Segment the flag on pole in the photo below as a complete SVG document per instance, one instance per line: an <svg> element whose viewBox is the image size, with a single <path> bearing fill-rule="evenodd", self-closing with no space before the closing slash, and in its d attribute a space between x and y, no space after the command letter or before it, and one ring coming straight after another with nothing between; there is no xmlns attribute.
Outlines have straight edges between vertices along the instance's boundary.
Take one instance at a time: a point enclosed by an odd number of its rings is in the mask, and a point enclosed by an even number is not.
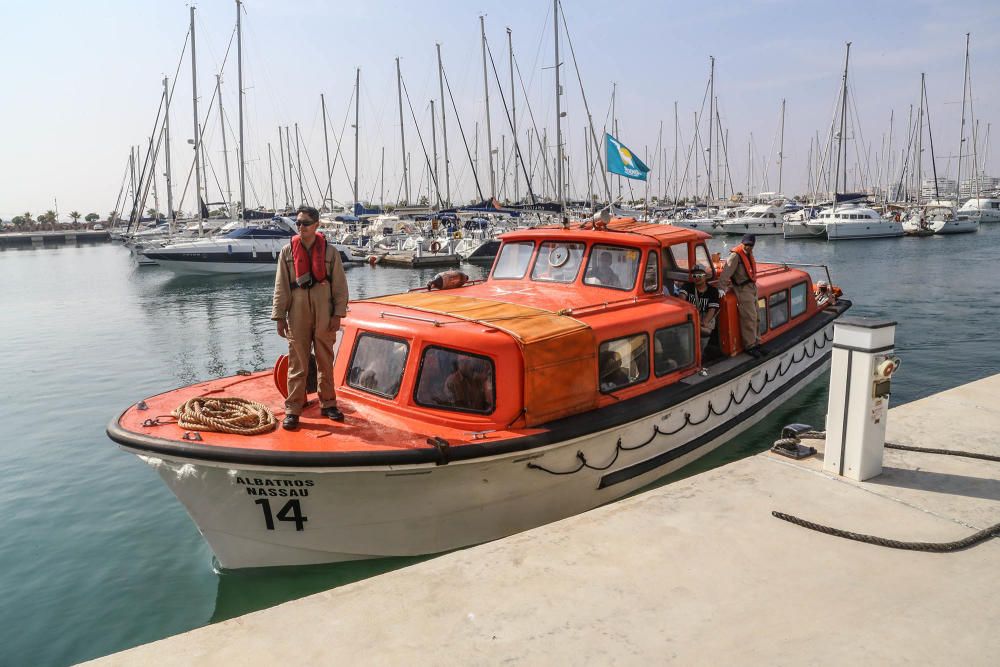
<svg viewBox="0 0 1000 667"><path fill-rule="evenodd" d="M621 175L627 178L645 181L650 170L645 164L626 147L607 132L605 136L607 164L607 171L611 173Z"/></svg>

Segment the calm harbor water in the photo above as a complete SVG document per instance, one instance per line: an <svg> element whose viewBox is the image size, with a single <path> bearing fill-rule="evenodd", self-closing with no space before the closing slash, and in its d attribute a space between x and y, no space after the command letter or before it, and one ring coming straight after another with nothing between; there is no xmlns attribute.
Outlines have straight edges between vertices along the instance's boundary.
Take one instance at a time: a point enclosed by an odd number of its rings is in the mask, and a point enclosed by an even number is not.
<svg viewBox="0 0 1000 667"><path fill-rule="evenodd" d="M285 348L270 322L270 278L179 278L158 267L135 268L126 250L114 244L0 251L0 419L11 427L0 448L4 480L0 492L0 586L0 644L3 664L59 665L84 660L397 568L420 559L394 559L352 564L217 574L209 551L183 509L151 469L113 445L103 433L108 421L140 397L243 369L266 369ZM852 313L897 319L897 347L904 364L893 385L895 405L1000 371L1000 299L995 278L1000 262L999 224L970 235L829 243L760 237L758 257L830 265L835 281L855 303ZM802 392L757 427L676 476L691 474L765 449L789 420L823 425L826 396L825 378ZM362 267L348 269L353 298L385 293L424 284L435 272ZM721 238L710 245L721 251Z"/></svg>

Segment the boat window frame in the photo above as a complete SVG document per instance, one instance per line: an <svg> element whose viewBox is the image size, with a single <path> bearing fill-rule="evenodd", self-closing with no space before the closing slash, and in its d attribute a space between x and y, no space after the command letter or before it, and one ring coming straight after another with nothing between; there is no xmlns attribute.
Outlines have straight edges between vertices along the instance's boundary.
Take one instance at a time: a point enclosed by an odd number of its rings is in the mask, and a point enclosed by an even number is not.
<svg viewBox="0 0 1000 667"><path fill-rule="evenodd" d="M758 336L763 336L769 329L767 299L767 295L757 297L758 327Z"/></svg>
<svg viewBox="0 0 1000 667"><path fill-rule="evenodd" d="M659 293L662 289L662 284L660 268L660 260L658 248L653 248L648 250L642 273L643 277L643 289L644 293ZM647 275L651 266L655 271L655 283L652 289L648 288L646 283Z"/></svg>
<svg viewBox="0 0 1000 667"><path fill-rule="evenodd" d="M534 252L534 258L531 264L530 270L527 274L529 280L536 282L554 284L574 284L579 280L581 272L584 266L584 261L588 256L588 244L583 241L570 241L551 238L540 239ZM560 280L544 279L535 277L535 270L541 257L541 249L546 243L572 245L578 245L582 246L580 260L575 272L570 280ZM554 268L561 268L561 265Z"/></svg>
<svg viewBox="0 0 1000 667"><path fill-rule="evenodd" d="M651 350L651 341L648 331L639 331L637 332L604 340L598 343L597 350L597 361L598 387L599 393L606 395L610 395L627 388L635 386L649 381L651 370L652 355ZM627 340L641 335L645 340L647 357L645 367L645 373L626 384L607 390L601 389L601 364L600 362L602 347L618 341Z"/></svg>
<svg viewBox="0 0 1000 667"><path fill-rule="evenodd" d="M807 281L802 281L792 285L788 288L789 296L789 310L790 320L793 320L808 312L808 301L809 291ZM793 301L792 291L798 288L802 288L803 293L802 302L802 308L801 312L793 312Z"/></svg>
<svg viewBox="0 0 1000 667"><path fill-rule="evenodd" d="M689 318L683 322L667 325L654 330L653 335L653 347L651 355L654 377L659 378L693 367L697 362L697 354L695 348L696 343L700 348L700 335L696 340L695 333L695 329L693 320ZM689 328L691 360L687 365L681 366L667 370L662 373L657 372L655 344L655 340L658 333L672 329L685 326Z"/></svg>
<svg viewBox="0 0 1000 667"><path fill-rule="evenodd" d="M529 239L523 240L503 241L501 248L498 252L489 276L490 280L524 280L533 265L533 261L540 245L535 239ZM530 254L523 273L518 277L496 277L495 273L503 248L509 245L518 245L522 244L532 244L531 256Z"/></svg>
<svg viewBox="0 0 1000 667"><path fill-rule="evenodd" d="M702 264L706 269L708 273L708 282L717 279L715 264L712 259L712 255L709 251L705 242L694 244L694 262L693 266L697 264ZM703 251L705 255L704 260L698 258L699 249Z"/></svg>
<svg viewBox="0 0 1000 667"><path fill-rule="evenodd" d="M351 388L388 400L396 400L400 393L405 377L407 364L411 347L408 339L368 330L358 330L354 342L344 378L344 384ZM354 383L350 379L351 373L361 340L366 337L377 338L395 342L403 343L406 349L399 377L399 385L396 390L391 396Z"/></svg>
<svg viewBox="0 0 1000 667"><path fill-rule="evenodd" d="M496 412L497 402L497 380L496 365L491 357L481 354L439 344L427 344L422 349L413 388L412 397L415 404L423 408L479 415L491 415ZM478 410L453 406L436 405L422 402L418 399L418 394L426 357L428 352L435 349L485 360L490 364L493 382L493 396L490 408L486 410Z"/></svg>
<svg viewBox="0 0 1000 667"><path fill-rule="evenodd" d="M639 247L626 245L597 242L593 242L585 250L586 258L586 262L580 261L583 268L581 280L582 284L589 287L596 287L612 289L629 292L634 291L639 274L639 269L643 267L642 256L643 249ZM599 247L602 249L612 249L632 251L638 253L639 257L635 266L636 269L630 285L617 287L609 285L597 284L587 282L588 270L593 257L594 251Z"/></svg>
<svg viewBox="0 0 1000 667"><path fill-rule="evenodd" d="M789 293L788 288L782 288L771 293L766 296L767 302L768 319L769 329L775 329L791 322L790 312ZM784 321L774 324L772 320L772 310L784 304ZM776 303L771 302L780 295L783 295L783 300Z"/></svg>

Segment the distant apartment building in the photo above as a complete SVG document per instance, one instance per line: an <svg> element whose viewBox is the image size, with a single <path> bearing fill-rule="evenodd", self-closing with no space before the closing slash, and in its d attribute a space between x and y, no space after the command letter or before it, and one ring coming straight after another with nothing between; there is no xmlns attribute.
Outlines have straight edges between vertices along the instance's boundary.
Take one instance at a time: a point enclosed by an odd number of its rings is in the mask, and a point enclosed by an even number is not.
<svg viewBox="0 0 1000 667"><path fill-rule="evenodd" d="M959 190L960 198L965 199L972 198L978 195L984 196L987 194L1000 189L1000 178L985 175L981 175L977 178L971 178L963 179Z"/></svg>
<svg viewBox="0 0 1000 667"><path fill-rule="evenodd" d="M956 194L958 184L956 180L944 177L938 177L936 187L934 178L923 179L921 186L921 197L924 199L941 199L954 198Z"/></svg>

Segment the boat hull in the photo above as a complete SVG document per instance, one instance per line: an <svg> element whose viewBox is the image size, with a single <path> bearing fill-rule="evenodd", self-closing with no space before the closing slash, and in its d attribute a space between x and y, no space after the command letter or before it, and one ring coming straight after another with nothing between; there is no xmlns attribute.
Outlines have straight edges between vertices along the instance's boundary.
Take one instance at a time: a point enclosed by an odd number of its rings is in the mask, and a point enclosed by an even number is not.
<svg viewBox="0 0 1000 667"><path fill-rule="evenodd" d="M754 234L755 235L782 235L784 231L782 220L778 219L777 220L757 221L735 221L722 223L720 228L722 233L732 235Z"/></svg>
<svg viewBox="0 0 1000 667"><path fill-rule="evenodd" d="M787 239L797 239L810 238L821 239L826 238L826 229L825 225L815 223L801 222L789 222L785 221L783 225L783 236Z"/></svg>
<svg viewBox="0 0 1000 667"><path fill-rule="evenodd" d="M434 464L329 467L259 466L156 453L116 441L154 467L185 507L224 568L317 564L372 558L436 553L489 541L592 509L624 496L700 458L767 416L797 391L819 377L829 365L833 319L802 336L760 362L743 363L715 379L693 375L688 382L705 385L705 390L628 421L547 444L492 456ZM589 413L574 418L576 427L595 417Z"/></svg>
<svg viewBox="0 0 1000 667"><path fill-rule="evenodd" d="M862 221L858 222L826 222L826 232L829 240L847 240L871 238L899 237L904 235L903 227L901 222L887 221Z"/></svg>

